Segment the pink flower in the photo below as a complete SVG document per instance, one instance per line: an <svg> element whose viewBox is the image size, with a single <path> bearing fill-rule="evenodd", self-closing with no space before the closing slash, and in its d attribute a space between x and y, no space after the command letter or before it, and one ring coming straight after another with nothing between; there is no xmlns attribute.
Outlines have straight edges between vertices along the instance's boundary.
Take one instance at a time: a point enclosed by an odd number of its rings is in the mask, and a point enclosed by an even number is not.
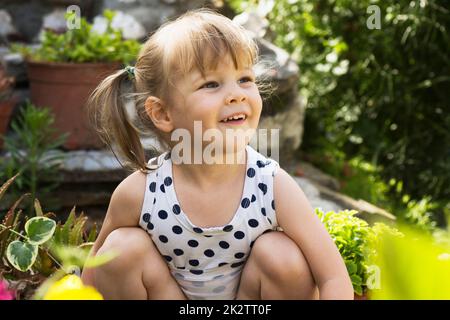
<svg viewBox="0 0 450 320"><path fill-rule="evenodd" d="M0 300L12 300L14 299L14 295L13 292L8 290L8 287L6 282L0 279Z"/></svg>

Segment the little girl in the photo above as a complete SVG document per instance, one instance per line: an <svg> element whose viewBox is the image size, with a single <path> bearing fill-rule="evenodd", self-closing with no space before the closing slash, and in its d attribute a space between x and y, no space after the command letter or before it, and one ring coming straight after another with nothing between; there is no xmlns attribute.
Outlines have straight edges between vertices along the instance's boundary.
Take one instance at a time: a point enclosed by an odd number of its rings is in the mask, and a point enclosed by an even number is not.
<svg viewBox="0 0 450 320"><path fill-rule="evenodd" d="M116 145L121 154L135 170L114 190L102 228L92 250L92 255L112 250L121 253L115 259L95 269L84 268L82 277L84 282L94 286L108 299L353 299L353 289L344 263L333 241L316 215L296 182L272 159L267 158L248 145L248 138L241 148L225 140L224 154L236 156L238 161L231 163L175 162L175 143L171 137L174 132L183 129L193 135L195 121L200 121L204 130L213 129L225 135L226 130L256 129L260 118L262 102L253 70L258 56L257 47L244 29L225 17L207 9L186 12L174 21L164 24L144 44L134 68L126 68L106 78L94 92L89 103L92 118L104 142ZM122 101L121 82L132 81L137 115L147 129L151 130L169 150L146 163L139 137L140 130L131 120ZM205 143L188 145L195 151L206 149ZM191 160L194 152L184 149L183 156Z"/></svg>

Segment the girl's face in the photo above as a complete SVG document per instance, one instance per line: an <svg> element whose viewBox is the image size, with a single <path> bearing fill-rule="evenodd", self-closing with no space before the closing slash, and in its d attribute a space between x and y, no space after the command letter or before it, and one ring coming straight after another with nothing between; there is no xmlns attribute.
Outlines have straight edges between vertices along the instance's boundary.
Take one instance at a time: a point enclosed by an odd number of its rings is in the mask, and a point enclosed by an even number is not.
<svg viewBox="0 0 450 320"><path fill-rule="evenodd" d="M255 82L255 76L252 69L235 69L231 58L228 54L222 58L218 64L216 70L207 70L204 79L199 71L193 71L175 83L176 89L172 101L173 112L171 112L174 128L184 128L190 131L192 138L194 133L194 121L201 121L203 132L208 129L218 129L223 135L224 142L227 129L251 129L255 130L258 125L262 107L262 100ZM232 116L243 116L243 120L225 120Z"/></svg>

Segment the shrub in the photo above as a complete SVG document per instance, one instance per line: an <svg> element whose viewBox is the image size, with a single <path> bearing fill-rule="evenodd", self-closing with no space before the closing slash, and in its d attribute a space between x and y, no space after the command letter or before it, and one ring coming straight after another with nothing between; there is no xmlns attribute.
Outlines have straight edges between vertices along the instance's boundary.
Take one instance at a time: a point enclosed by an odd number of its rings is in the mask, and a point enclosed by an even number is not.
<svg viewBox="0 0 450 320"><path fill-rule="evenodd" d="M371 1L327 0L282 0L258 2L271 5L267 17L276 44L289 51L298 62L300 69L299 89L308 100L302 148L309 152L314 149L341 149L350 159L355 155L361 155L375 166L382 166L382 178L387 182L391 179L403 184L403 192L417 201L428 195L434 200L447 200L450 195L450 164L448 160L450 149L450 114L447 109L450 98L448 67L450 63L450 38L449 34L450 16L445 0L418 1L402 0ZM369 30L366 25L369 15L366 8L375 3L381 11L381 30ZM255 5L256 1L230 0L231 5L239 11ZM389 187L395 191L396 185Z"/></svg>
<svg viewBox="0 0 450 320"><path fill-rule="evenodd" d="M359 295L363 295L373 286L371 276L376 269L374 262L377 256L376 247L378 237L382 234L386 233L399 235L398 231L382 223L377 223L372 227L365 221L355 216L358 212L354 210L346 210L337 212L331 211L325 213L320 209L315 209L316 213L334 241L345 263L354 288L354 292Z"/></svg>
<svg viewBox="0 0 450 320"><path fill-rule="evenodd" d="M44 31L42 38L42 43L40 47L35 49L17 45L12 46L13 51L18 51L25 55L28 59L36 61L57 62L72 62L76 63L97 62L121 62L126 64L135 59L140 48L140 43L135 40L127 40L123 39L122 33L119 29L114 29L111 25L115 12L110 10L105 10L103 14L108 23L105 32L101 33L92 29L92 24L88 23L85 18L81 18L80 27L68 30L64 33L58 34L51 31ZM65 18L71 18L70 15Z"/></svg>

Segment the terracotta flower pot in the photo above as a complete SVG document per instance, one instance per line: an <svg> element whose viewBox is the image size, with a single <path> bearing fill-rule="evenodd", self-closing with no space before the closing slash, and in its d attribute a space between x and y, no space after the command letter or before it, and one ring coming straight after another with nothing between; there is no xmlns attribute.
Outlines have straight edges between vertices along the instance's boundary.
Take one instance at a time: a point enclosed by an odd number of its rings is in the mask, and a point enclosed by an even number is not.
<svg viewBox="0 0 450 320"><path fill-rule="evenodd" d="M0 101L0 135L5 135L7 130L10 119L15 106L16 106L18 100L17 98L13 96L7 100ZM0 138L0 149L2 149L4 143L3 138Z"/></svg>
<svg viewBox="0 0 450 320"><path fill-rule="evenodd" d="M27 61L28 75L31 92L31 102L37 106L48 107L52 110L55 116L55 128L61 133L70 133L63 147L70 150L81 149L97 149L103 147L103 144L95 133L90 127L87 121L87 116L85 108L86 102L89 96L99 83L103 79L121 67L121 63L60 63Z"/></svg>

